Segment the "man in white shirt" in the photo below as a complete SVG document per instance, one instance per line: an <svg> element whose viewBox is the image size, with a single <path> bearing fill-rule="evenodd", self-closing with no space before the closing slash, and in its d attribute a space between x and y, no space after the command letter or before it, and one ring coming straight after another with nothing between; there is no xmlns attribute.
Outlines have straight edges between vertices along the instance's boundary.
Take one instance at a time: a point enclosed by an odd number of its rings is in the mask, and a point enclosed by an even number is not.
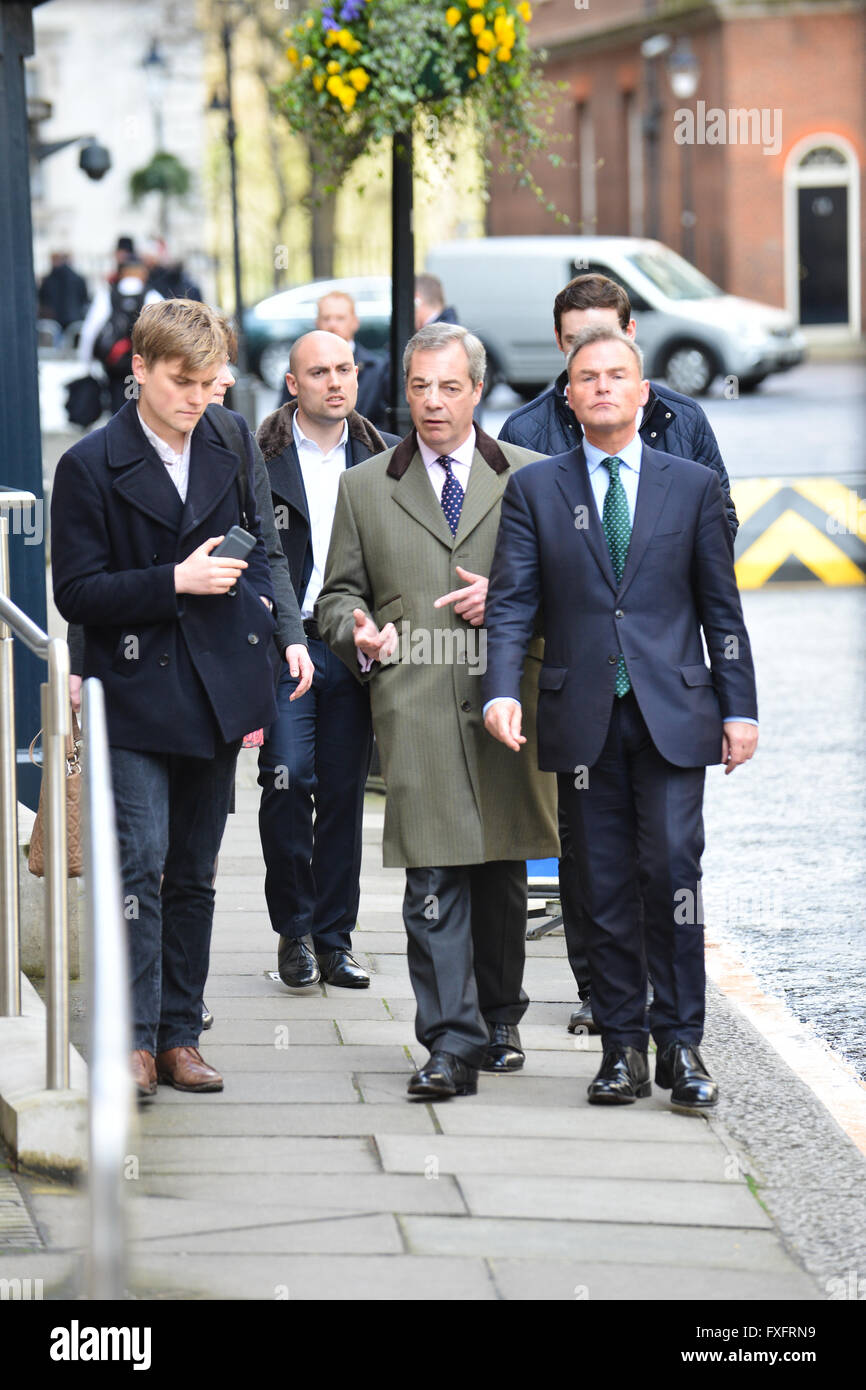
<svg viewBox="0 0 866 1390"><path fill-rule="evenodd" d="M293 398L264 421L257 436L269 475L275 514L315 671L312 688L303 701L294 699L297 682L286 669L278 687L278 717L269 730L258 764L262 793L259 822L266 871L265 889L271 923L278 936L278 971L288 988L305 988L320 981L350 989L369 986L369 975L351 955L351 933L355 925L360 893L363 799L372 746L368 692L321 640L313 611L322 583L340 479L344 472L386 448L393 436L382 436L356 409L357 369L350 346L340 334L315 330L294 343L287 379Z"/></svg>

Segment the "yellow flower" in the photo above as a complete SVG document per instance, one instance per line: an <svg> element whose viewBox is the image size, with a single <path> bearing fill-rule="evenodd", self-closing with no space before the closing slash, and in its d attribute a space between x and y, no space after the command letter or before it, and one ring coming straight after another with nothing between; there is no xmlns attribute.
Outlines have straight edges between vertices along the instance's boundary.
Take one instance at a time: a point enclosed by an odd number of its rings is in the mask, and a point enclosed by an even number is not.
<svg viewBox="0 0 866 1390"><path fill-rule="evenodd" d="M477 69L479 74L484 75L487 71L491 60L486 56L482 54L477 58Z"/></svg>
<svg viewBox="0 0 866 1390"><path fill-rule="evenodd" d="M471 80L476 79L478 74L475 68L470 68L468 71L468 75Z"/></svg>
<svg viewBox="0 0 866 1390"><path fill-rule="evenodd" d="M479 10L477 9L482 9L485 2L485 0L467 0L468 8Z"/></svg>
<svg viewBox="0 0 866 1390"><path fill-rule="evenodd" d="M328 30L325 35L325 39L324 41L326 46L330 47L338 42L336 30Z"/></svg>
<svg viewBox="0 0 866 1390"><path fill-rule="evenodd" d="M477 14L472 16L470 23L470 29L473 35L477 36L485 27L485 20L483 15Z"/></svg>
<svg viewBox="0 0 866 1390"><path fill-rule="evenodd" d="M313 59L311 55L308 54L304 56L301 62L301 69L308 69L313 66Z"/></svg>
<svg viewBox="0 0 866 1390"><path fill-rule="evenodd" d="M361 67L357 67L350 70L347 75L349 81L358 92L362 92L366 89L370 82L370 75Z"/></svg>
<svg viewBox="0 0 866 1390"><path fill-rule="evenodd" d="M486 28L481 31L477 38L477 48L484 54L490 54L496 46L496 38L491 30Z"/></svg>
<svg viewBox="0 0 866 1390"><path fill-rule="evenodd" d="M350 111L355 103L357 96L356 91L351 87L344 87L339 99L345 112Z"/></svg>
<svg viewBox="0 0 866 1390"><path fill-rule="evenodd" d="M455 27L460 21L462 17L462 13L460 9L455 6L451 6L446 10L445 17L446 21L451 28Z"/></svg>
<svg viewBox="0 0 866 1390"><path fill-rule="evenodd" d="M501 46L513 46L514 40L514 28L513 21L506 17L502 16L495 17L493 29L495 36Z"/></svg>
<svg viewBox="0 0 866 1390"><path fill-rule="evenodd" d="M516 8L518 13L527 24L532 20L532 10L528 0L521 0L521 3L518 4Z"/></svg>
<svg viewBox="0 0 866 1390"><path fill-rule="evenodd" d="M343 90L344 84L341 78L336 75L332 75L327 79L326 88L329 93L338 98Z"/></svg>
<svg viewBox="0 0 866 1390"><path fill-rule="evenodd" d="M325 84L325 75L320 73L315 73L312 78L312 81L314 88L317 92L321 92Z"/></svg>
<svg viewBox="0 0 866 1390"><path fill-rule="evenodd" d="M512 56L512 49L502 46L496 52L496 59L501 62L509 62Z"/></svg>
<svg viewBox="0 0 866 1390"><path fill-rule="evenodd" d="M287 50L287 57L292 64L297 65L299 60L299 55L297 49L292 47Z"/></svg>
<svg viewBox="0 0 866 1390"><path fill-rule="evenodd" d="M334 74L340 72L340 63L336 60L330 60L326 66L326 72L329 74Z"/></svg>
<svg viewBox="0 0 866 1390"><path fill-rule="evenodd" d="M314 19L310 16L308 16L305 21L305 26L308 30L313 28L314 24Z"/></svg>

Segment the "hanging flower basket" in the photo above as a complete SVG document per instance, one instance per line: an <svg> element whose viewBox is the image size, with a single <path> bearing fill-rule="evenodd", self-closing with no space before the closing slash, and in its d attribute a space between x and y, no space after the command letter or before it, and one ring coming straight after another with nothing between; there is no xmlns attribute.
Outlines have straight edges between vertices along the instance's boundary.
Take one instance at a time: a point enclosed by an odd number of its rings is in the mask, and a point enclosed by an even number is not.
<svg viewBox="0 0 866 1390"><path fill-rule="evenodd" d="M485 146L494 139L501 145L507 166L538 192L526 169L526 160L547 148L551 89L540 74L540 58L530 49L527 29L533 13L527 0L427 0L332 0L314 5L284 36L292 75L275 96L291 127L310 141L319 162L337 184L353 162L379 142L414 128L434 151L450 159L453 149L448 130L464 124L474 129ZM425 119L415 120L420 108Z"/></svg>

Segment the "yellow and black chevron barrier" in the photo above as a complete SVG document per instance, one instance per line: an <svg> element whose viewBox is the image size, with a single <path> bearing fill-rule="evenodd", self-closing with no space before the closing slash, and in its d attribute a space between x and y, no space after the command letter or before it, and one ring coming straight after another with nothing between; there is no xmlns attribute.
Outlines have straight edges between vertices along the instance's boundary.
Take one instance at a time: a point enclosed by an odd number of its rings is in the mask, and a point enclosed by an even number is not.
<svg viewBox="0 0 866 1390"><path fill-rule="evenodd" d="M740 523L736 544L736 572L740 589L752 590L773 582L818 581L831 586L866 585L866 483L850 485L827 476L811 478L757 478L732 481L731 490Z"/></svg>

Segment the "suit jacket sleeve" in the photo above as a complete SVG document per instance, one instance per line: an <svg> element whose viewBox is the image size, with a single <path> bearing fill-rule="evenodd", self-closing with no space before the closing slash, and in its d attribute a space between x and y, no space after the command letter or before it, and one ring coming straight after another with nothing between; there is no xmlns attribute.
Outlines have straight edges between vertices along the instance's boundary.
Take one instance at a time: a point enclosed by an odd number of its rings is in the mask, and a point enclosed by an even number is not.
<svg viewBox="0 0 866 1390"><path fill-rule="evenodd" d="M357 608L372 616L372 590L365 563L363 545L347 487L348 472L341 477L323 584L315 608L316 619L323 639L359 681L366 684L379 668L378 662L366 673L361 671L353 638L354 625L353 610Z"/></svg>
<svg viewBox="0 0 866 1390"><path fill-rule="evenodd" d="M95 626L176 621L180 615L174 581L175 563L110 572L111 552L103 500L86 464L71 451L62 457L56 469L51 503L52 565L54 597L58 610L68 622Z"/></svg>
<svg viewBox="0 0 866 1390"><path fill-rule="evenodd" d="M262 537L267 555L274 595L276 628L275 639L282 655L288 645L307 645L300 612L292 584L287 561L276 525L268 472L259 445L253 437L252 442L256 506L260 520Z"/></svg>
<svg viewBox="0 0 866 1390"><path fill-rule="evenodd" d="M750 644L744 621L725 521L721 488L717 476L710 473L706 483L698 519L693 562L693 584L699 617L703 630L723 719L741 717L757 719L757 696Z"/></svg>
<svg viewBox="0 0 866 1390"><path fill-rule="evenodd" d="M538 539L534 520L517 473L508 482L502 500L500 522L491 570L485 612L485 624L487 632L487 667L483 680L483 702L505 695L520 701L520 684L528 646L536 631L536 620L541 598Z"/></svg>

